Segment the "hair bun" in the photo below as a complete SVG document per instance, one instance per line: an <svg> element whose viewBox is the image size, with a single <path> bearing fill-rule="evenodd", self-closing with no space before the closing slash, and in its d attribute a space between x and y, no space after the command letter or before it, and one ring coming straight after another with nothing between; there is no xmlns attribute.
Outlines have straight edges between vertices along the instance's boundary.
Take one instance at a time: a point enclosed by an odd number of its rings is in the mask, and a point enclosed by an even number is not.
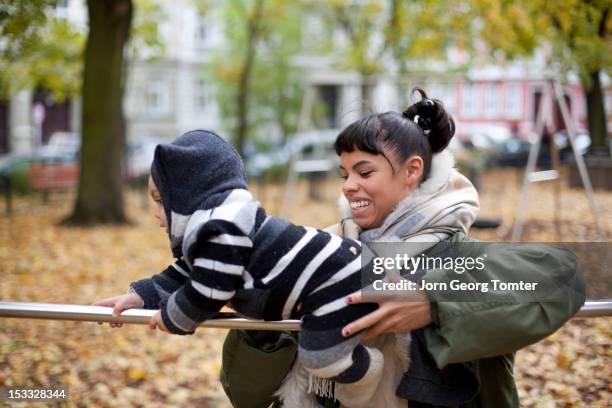
<svg viewBox="0 0 612 408"><path fill-rule="evenodd" d="M445 149L448 145L455 132L455 124L452 117L444 108L442 102L436 99L429 99L423 89L417 87L413 89L413 92L419 92L422 98L420 101L412 105L402 113L404 117L415 122L418 126L422 128L430 144L433 153L438 153Z"/></svg>
<svg viewBox="0 0 612 408"><path fill-rule="evenodd" d="M417 109L418 116L417 123L425 132L431 130L433 118L435 114L436 109L434 101L426 98L419 102Z"/></svg>

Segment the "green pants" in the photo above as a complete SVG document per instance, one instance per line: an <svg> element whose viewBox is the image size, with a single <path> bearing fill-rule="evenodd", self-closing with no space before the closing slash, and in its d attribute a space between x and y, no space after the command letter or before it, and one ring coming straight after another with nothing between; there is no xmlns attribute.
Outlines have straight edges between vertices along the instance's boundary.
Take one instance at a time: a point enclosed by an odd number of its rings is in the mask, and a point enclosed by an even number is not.
<svg viewBox="0 0 612 408"><path fill-rule="evenodd" d="M260 331L230 330L225 340L223 348L222 367L220 375L223 387L233 406L241 408L265 408L270 406L275 400L273 393L278 390L283 380L293 365L297 352L297 333Z"/></svg>

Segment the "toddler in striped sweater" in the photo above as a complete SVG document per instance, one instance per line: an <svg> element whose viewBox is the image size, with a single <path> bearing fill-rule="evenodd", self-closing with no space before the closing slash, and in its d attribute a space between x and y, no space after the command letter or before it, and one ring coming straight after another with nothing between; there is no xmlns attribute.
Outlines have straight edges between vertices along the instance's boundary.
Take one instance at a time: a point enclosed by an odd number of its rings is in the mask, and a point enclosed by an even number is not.
<svg viewBox="0 0 612 408"><path fill-rule="evenodd" d="M345 325L375 310L379 306L369 303L348 305L345 297L361 288L361 244L357 241L337 236L317 229L293 225L288 221L268 215L247 189L246 177L241 158L235 150L219 136L211 132L198 130L186 133L171 143L157 146L151 169L149 190L158 207L156 216L167 229L176 263L157 275L132 283L131 288L142 300L145 308L159 308L160 312L152 319L151 326L176 334L189 334L229 302L238 312L253 318L269 320L302 319L298 359L310 374L342 383L362 383L381 374L382 358L380 351L361 346L359 332L345 338L340 331ZM247 302L234 295L239 291L257 291L258 296L249 296Z"/></svg>

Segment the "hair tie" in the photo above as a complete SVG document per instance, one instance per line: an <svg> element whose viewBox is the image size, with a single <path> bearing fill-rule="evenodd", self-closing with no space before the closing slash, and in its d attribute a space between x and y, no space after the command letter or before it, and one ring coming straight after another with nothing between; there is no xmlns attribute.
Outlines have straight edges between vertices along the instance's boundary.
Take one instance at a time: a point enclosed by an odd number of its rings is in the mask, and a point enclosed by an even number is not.
<svg viewBox="0 0 612 408"><path fill-rule="evenodd" d="M431 99L425 98L427 99L423 99L420 103L420 108L424 110L428 110L433 111L435 104Z"/></svg>
<svg viewBox="0 0 612 408"><path fill-rule="evenodd" d="M430 133L430 129L426 129L423 125L423 122L422 124L424 117L423 119L419 114L415 115L413 120L415 124L420 127L423 131L425 135L428 135ZM420 121L421 119L421 123Z"/></svg>
<svg viewBox="0 0 612 408"><path fill-rule="evenodd" d="M424 134L427 135L429 134L432 127L432 122L436 107L434 102L430 99L426 98L416 104L416 112L412 111L408 108L406 111L402 112L402 116L412 121L423 130Z"/></svg>
<svg viewBox="0 0 612 408"><path fill-rule="evenodd" d="M428 135L432 126L432 119L435 112L435 103L430 99L424 99L417 105L417 113L419 114L414 117L419 119L414 121L423 129L425 134Z"/></svg>

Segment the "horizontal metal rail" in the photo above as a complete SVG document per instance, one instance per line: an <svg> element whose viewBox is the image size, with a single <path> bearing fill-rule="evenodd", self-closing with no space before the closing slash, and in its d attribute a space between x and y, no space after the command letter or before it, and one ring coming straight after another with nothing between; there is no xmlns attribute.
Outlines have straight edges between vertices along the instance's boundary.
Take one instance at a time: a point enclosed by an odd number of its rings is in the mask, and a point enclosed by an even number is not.
<svg viewBox="0 0 612 408"><path fill-rule="evenodd" d="M125 311L118 317L112 316L112 308L108 307L83 305L16 302L0 302L0 317L9 318L19 318L57 320L98 322L111 322L131 324L148 324L150 319L157 311L141 309L130 309ZM231 329L300 331L301 320L266 321L247 319L233 313L218 313L215 317L202 323L200 327ZM587 301L575 317L595 317L612 316L612 299L597 301Z"/></svg>
<svg viewBox="0 0 612 408"><path fill-rule="evenodd" d="M582 307L575 317L597 317L612 316L612 299L604 299L606 300L592 301L587 301Z"/></svg>
<svg viewBox="0 0 612 408"><path fill-rule="evenodd" d="M126 310L117 317L112 316L112 308L99 306L64 304L33 303L21 302L0 302L0 317L57 320L100 322L110 322L147 325L157 310L133 309ZM202 323L200 327L232 329L299 331L302 322L298 320L266 321L246 319L234 313L218 313L215 317Z"/></svg>

